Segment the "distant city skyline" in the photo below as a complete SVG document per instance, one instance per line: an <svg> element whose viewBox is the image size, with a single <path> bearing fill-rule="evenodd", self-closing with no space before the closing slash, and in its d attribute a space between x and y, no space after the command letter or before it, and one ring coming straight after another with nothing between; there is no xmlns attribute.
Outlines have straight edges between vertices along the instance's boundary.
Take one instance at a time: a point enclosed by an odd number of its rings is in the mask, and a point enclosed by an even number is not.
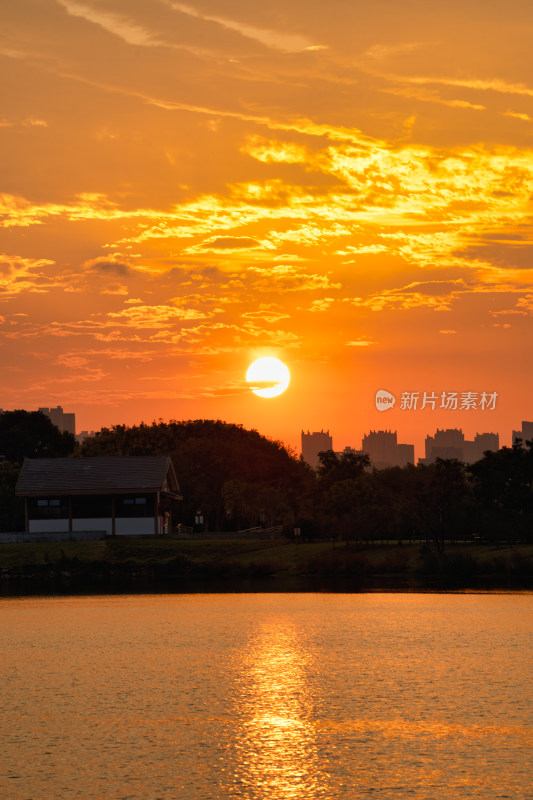
<svg viewBox="0 0 533 800"><path fill-rule="evenodd" d="M353 442L340 447L335 446L332 435L329 431L301 432L301 452L303 459L312 466L318 466L318 453L322 450L330 449L339 454L350 452L359 454L364 453L370 455L372 466L403 466L409 463L431 463L437 458L453 458L470 463L480 459L486 450L498 450L503 445L497 432L477 432L471 441L466 438L461 428L437 428L433 434L427 433L424 442L424 455L417 455L413 444L398 444L398 432L390 430L372 430L361 436L361 447L354 447ZM533 440L533 422L523 420L521 429L513 430L510 444L514 444L520 438L523 442Z"/></svg>
<svg viewBox="0 0 533 800"><path fill-rule="evenodd" d="M408 438L397 430L378 428L369 428L367 432L361 433L361 445L356 447L358 435L343 437L345 443L339 448L334 443L334 438L337 442L341 438L329 429L311 432L308 428L306 434L302 428L297 444L294 436L288 441L281 439L285 446L302 455L307 462L314 466L318 465L318 451L331 449L339 453L345 451L374 453L373 461L378 464L383 462L386 452L390 462L400 466L409 463L417 463L431 457L430 452L432 448L439 457L459 457L457 452L462 451L462 460L471 461L481 457L484 450L513 445L517 438L528 440L533 439L533 422L521 420L522 427L501 433L496 431L475 431L469 440L462 427L450 426L435 427L432 432L419 433L416 443L398 443L398 435L403 439ZM46 414L61 430L66 430L74 434L79 442L99 431L101 428L77 430L76 419L76 412L64 412L62 405L54 407L41 407L34 409ZM112 424L140 424L140 422L127 423L119 421L100 427L112 427ZM259 433L270 438L268 432L259 430ZM304 439L307 447L307 459L304 454ZM437 441L427 442L436 437ZM484 416L488 421L492 417ZM0 408L0 414L5 409Z"/></svg>

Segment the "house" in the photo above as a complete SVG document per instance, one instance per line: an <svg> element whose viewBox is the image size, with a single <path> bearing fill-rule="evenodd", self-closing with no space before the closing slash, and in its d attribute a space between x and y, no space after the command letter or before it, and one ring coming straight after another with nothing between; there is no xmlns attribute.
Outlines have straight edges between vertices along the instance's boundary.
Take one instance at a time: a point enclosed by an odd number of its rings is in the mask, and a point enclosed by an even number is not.
<svg viewBox="0 0 533 800"><path fill-rule="evenodd" d="M25 459L15 489L15 494L25 499L26 531L32 533L89 531L104 531L108 534L129 535L156 534L170 531L170 501L182 499L171 459L167 456L106 457Z"/></svg>

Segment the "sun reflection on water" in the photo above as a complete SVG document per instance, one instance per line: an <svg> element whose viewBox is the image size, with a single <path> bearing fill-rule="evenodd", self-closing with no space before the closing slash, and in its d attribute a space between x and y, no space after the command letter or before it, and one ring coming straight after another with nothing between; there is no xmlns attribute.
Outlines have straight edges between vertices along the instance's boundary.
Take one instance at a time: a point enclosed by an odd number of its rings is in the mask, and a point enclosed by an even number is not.
<svg viewBox="0 0 533 800"><path fill-rule="evenodd" d="M309 684L309 671L312 667L312 656L301 635L283 619L276 619L263 625L243 656L238 695L241 724L236 734L235 751L236 759L233 780L240 788L241 796L259 800L263 798L306 798L310 800L327 797L327 775L320 770L313 722L316 700Z"/></svg>

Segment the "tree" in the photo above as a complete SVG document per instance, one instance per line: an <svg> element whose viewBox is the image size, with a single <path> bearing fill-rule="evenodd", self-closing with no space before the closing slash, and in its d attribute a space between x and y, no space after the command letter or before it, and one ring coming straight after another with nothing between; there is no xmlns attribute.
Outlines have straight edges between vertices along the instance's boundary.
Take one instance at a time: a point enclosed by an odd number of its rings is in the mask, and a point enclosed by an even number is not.
<svg viewBox="0 0 533 800"><path fill-rule="evenodd" d="M343 453L339 456L334 452L330 450L319 452L319 459L320 463L317 470L319 485L323 488L327 488L337 481L358 479L365 470L369 470L370 466L370 460L368 454Z"/></svg>
<svg viewBox="0 0 533 800"><path fill-rule="evenodd" d="M443 459L437 458L434 464L421 465L416 468L418 478L414 496L417 509L416 519L420 532L434 541L440 554L444 555L445 541L469 533L469 525L472 514L472 489L467 470L464 464L456 459Z"/></svg>
<svg viewBox="0 0 533 800"><path fill-rule="evenodd" d="M263 525L270 527L276 524L281 524L286 520L289 510L285 493L278 488L271 486L262 486L233 479L223 484L222 491L225 511L228 518L233 521L239 531L243 522L248 527L254 527L258 525Z"/></svg>
<svg viewBox="0 0 533 800"><path fill-rule="evenodd" d="M75 438L71 433L60 431L47 416L40 412L30 412L23 410L7 411L0 414L0 454L4 456L7 461L14 463L21 464L25 457L33 458L66 456L73 452L76 443Z"/></svg>
<svg viewBox="0 0 533 800"><path fill-rule="evenodd" d="M510 448L504 447L495 452L487 451L482 459L468 467L473 478L475 495L480 505L480 519L483 535L493 539L519 537L524 540L531 540L533 521L533 441L528 441L524 448L521 442L517 442Z"/></svg>
<svg viewBox="0 0 533 800"><path fill-rule="evenodd" d="M336 538L348 540L361 536L367 519L366 510L371 494L370 464L368 454L360 455L352 453L344 453L339 456L331 450L319 453L320 464L317 470L316 514L320 521L323 529Z"/></svg>
<svg viewBox="0 0 533 800"><path fill-rule="evenodd" d="M0 464L0 531L9 532L23 531L25 526L24 509L24 502L22 498L15 496L15 487L20 470L18 466L9 462L5 461Z"/></svg>
<svg viewBox="0 0 533 800"><path fill-rule="evenodd" d="M371 540L411 539L415 533L417 508L415 500L416 468L410 464L405 467L394 466L375 470L371 474L372 498L365 522L364 537Z"/></svg>

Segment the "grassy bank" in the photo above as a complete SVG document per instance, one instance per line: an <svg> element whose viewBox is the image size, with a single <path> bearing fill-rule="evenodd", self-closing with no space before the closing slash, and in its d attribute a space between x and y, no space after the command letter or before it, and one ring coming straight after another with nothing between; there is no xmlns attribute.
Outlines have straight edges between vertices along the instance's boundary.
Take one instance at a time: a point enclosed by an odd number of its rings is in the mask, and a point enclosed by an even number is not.
<svg viewBox="0 0 533 800"><path fill-rule="evenodd" d="M3 595L54 593L145 591L365 591L374 590L533 589L533 545L498 546L478 545L450 546L443 558L431 547L416 545L345 546L341 543L324 542L295 544L283 541L187 541L142 537L119 537L93 542L21 543L0 545L0 590Z"/></svg>

